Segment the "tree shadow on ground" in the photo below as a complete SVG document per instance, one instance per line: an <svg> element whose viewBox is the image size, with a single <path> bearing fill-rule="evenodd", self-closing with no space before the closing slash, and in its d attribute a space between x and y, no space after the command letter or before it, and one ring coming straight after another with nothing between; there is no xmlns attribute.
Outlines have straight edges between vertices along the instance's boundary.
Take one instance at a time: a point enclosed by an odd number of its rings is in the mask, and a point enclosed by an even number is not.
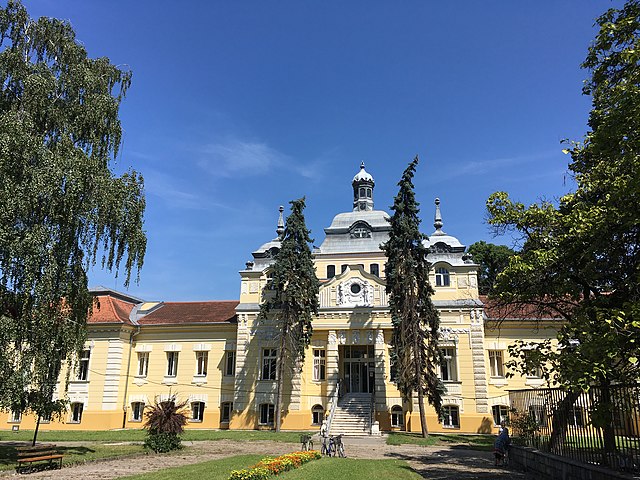
<svg viewBox="0 0 640 480"><path fill-rule="evenodd" d="M533 478L524 473L505 467L495 467L493 456L482 452L457 448L457 449L427 452L422 455L418 455L398 453L386 453L386 457L407 461L411 469L426 479L435 480L443 480L458 479L463 480L505 478L525 480Z"/></svg>
<svg viewBox="0 0 640 480"><path fill-rule="evenodd" d="M31 446L31 442L8 442L0 444L0 470L6 470L17 466L17 461L18 457L17 452L17 447L26 447ZM73 455L82 457L84 455L95 452L94 449L84 446L57 446L54 447L56 451L64 455ZM32 468L28 471L34 471L49 468L48 462L43 461L34 463ZM58 465L58 461L54 461L54 465Z"/></svg>

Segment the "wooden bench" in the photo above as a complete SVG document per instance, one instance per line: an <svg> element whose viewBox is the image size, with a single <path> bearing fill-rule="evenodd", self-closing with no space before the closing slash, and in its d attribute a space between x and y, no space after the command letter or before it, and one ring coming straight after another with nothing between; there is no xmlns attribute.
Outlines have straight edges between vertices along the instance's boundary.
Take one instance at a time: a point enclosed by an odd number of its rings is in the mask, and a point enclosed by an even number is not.
<svg viewBox="0 0 640 480"><path fill-rule="evenodd" d="M62 463L63 455L56 450L56 445L43 444L37 446L19 447L16 449L18 458L17 461L18 464L16 468L17 473L21 473L24 469L36 462L41 462L48 461L49 468L54 466L53 460L59 460L58 468L62 468Z"/></svg>

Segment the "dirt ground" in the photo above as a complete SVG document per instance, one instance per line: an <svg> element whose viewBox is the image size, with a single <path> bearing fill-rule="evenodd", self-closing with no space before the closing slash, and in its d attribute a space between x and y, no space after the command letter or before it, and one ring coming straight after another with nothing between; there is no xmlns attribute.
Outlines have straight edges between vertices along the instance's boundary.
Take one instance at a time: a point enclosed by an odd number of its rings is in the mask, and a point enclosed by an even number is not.
<svg viewBox="0 0 640 480"><path fill-rule="evenodd" d="M352 458L367 459L395 458L407 461L411 467L425 478L434 480L447 479L487 479L502 478L534 480L526 474L502 467L494 468L492 455L488 452L473 451L460 446L426 447L412 445L392 446L386 445L383 438L360 437L344 439L347 456ZM184 442L186 448L177 455L158 455L150 454L116 460L101 461L55 470L36 472L20 476L26 479L103 480L150 472L172 467L196 463L237 455L254 453L274 456L298 450L296 444L265 441L241 442L221 440L214 441ZM5 472L0 478L18 477L14 472Z"/></svg>

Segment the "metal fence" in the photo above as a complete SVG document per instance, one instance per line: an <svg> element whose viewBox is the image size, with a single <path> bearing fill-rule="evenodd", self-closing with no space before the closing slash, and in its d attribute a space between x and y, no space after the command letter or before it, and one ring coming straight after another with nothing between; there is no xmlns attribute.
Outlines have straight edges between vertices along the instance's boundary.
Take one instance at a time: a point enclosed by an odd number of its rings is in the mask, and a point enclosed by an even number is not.
<svg viewBox="0 0 640 480"><path fill-rule="evenodd" d="M511 409L509 419L514 443L534 447L540 450L587 463L600 465L617 471L640 472L640 384L636 385L617 385L604 388L592 388L587 392L574 392L561 389L542 389L509 391Z"/></svg>

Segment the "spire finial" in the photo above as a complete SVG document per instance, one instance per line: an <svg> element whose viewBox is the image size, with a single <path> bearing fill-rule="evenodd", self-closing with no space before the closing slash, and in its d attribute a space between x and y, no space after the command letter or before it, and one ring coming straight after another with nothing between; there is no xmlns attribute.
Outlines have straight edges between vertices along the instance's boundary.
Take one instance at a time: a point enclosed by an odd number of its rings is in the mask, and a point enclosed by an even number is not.
<svg viewBox="0 0 640 480"><path fill-rule="evenodd" d="M443 225L440 209L440 203L441 203L439 198L435 199L436 210L435 208L434 227L436 228L436 232L441 232Z"/></svg>
<svg viewBox="0 0 640 480"><path fill-rule="evenodd" d="M280 205L279 210L279 218L278 220L276 232L279 240L283 240L285 230L285 226L283 216L284 207Z"/></svg>
<svg viewBox="0 0 640 480"><path fill-rule="evenodd" d="M365 167L365 165L364 161L362 161L360 167L362 169L366 168Z"/></svg>

